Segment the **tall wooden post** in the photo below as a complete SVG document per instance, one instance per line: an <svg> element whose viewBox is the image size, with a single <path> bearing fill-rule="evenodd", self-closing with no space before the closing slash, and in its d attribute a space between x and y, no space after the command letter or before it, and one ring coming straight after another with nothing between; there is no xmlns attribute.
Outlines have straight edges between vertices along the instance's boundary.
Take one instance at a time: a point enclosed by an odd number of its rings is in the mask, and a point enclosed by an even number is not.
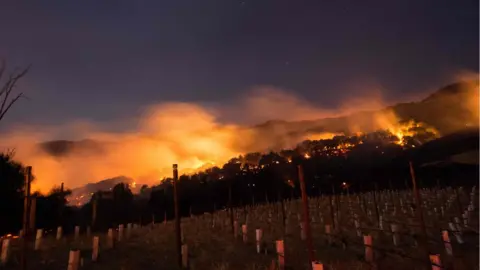
<svg viewBox="0 0 480 270"><path fill-rule="evenodd" d="M30 196L30 221L29 228L32 233L36 231L36 199L38 198Z"/></svg>
<svg viewBox="0 0 480 270"><path fill-rule="evenodd" d="M335 188L334 184L331 184L332 188L333 196L333 198L335 202L335 213L337 220L339 217L339 202L337 194L336 196Z"/></svg>
<svg viewBox="0 0 480 270"><path fill-rule="evenodd" d="M330 214L331 215L332 223L333 228L335 229L335 217L333 205L333 201L335 197L335 191L334 186L335 185L331 184L332 190L332 196L329 197Z"/></svg>
<svg viewBox="0 0 480 270"><path fill-rule="evenodd" d="M98 201L97 203L97 198L94 194L95 197L93 198L92 205L92 217L91 226L94 231L95 229L95 227L97 215L97 207Z"/></svg>
<svg viewBox="0 0 480 270"><path fill-rule="evenodd" d="M230 223L232 232L233 233L235 238L234 221L234 217L232 205L232 181L230 178L229 191L228 197L229 196L228 200L228 204L230 219Z"/></svg>
<svg viewBox="0 0 480 270"><path fill-rule="evenodd" d="M311 235L310 224L309 210L308 199L305 184L303 171L301 165L298 165L298 171L302 196L303 208L304 215L303 222L305 229L305 230L307 241L308 252L310 261L309 265L311 265L311 263L315 261L314 257L313 248L313 244Z"/></svg>
<svg viewBox="0 0 480 270"><path fill-rule="evenodd" d="M389 186L390 190L389 194L390 196L389 195L392 205L392 207L395 207L395 205L393 193L393 189L391 181L391 179L389 179Z"/></svg>
<svg viewBox="0 0 480 270"><path fill-rule="evenodd" d="M29 216L30 204L30 191L32 176L31 178L32 172L32 166L27 166L24 175L25 179L24 192L25 190L24 198L24 202L23 225L23 231L21 261L21 265L22 265L21 269L26 270L27 268L27 248L29 233L29 220L30 214Z"/></svg>
<svg viewBox="0 0 480 270"><path fill-rule="evenodd" d="M280 201L281 211L282 224L283 228L282 232L283 238L281 239L285 239L285 235L286 225L286 217L284 201L282 193L281 194L280 189L277 189L277 200Z"/></svg>
<svg viewBox="0 0 480 270"><path fill-rule="evenodd" d="M377 223L380 227L380 218L379 214L377 201L376 198L376 194L378 190L377 183L374 183L373 199L374 201L375 212L377 220Z"/></svg>
<svg viewBox="0 0 480 270"><path fill-rule="evenodd" d="M181 232L180 221L179 206L178 189L177 185L178 177L178 166L177 164L173 164L173 179L174 197L174 201L175 223L176 243L177 259L178 265L181 269L182 265L181 244Z"/></svg>
<svg viewBox="0 0 480 270"><path fill-rule="evenodd" d="M459 216L463 216L462 215L463 208L460 200L460 194L458 192L458 187L456 184L454 188L453 186L454 193L456 198L456 201L458 206Z"/></svg>
<svg viewBox="0 0 480 270"><path fill-rule="evenodd" d="M333 196L328 196L329 202L330 214L332 222L332 225L335 230L335 216L333 206L332 199L333 201Z"/></svg>
<svg viewBox="0 0 480 270"><path fill-rule="evenodd" d="M413 190L415 198L416 204L416 208L418 219L419 219L422 232L421 242L424 248L425 256L429 257L428 242L426 228L423 216L422 205L420 194L417 187L414 169L412 163L413 162L409 162L410 171L412 182Z"/></svg>
<svg viewBox="0 0 480 270"><path fill-rule="evenodd" d="M62 182L61 184L59 200L59 204L57 220L58 226L62 226L63 220L63 214L65 198L64 191L64 183Z"/></svg>

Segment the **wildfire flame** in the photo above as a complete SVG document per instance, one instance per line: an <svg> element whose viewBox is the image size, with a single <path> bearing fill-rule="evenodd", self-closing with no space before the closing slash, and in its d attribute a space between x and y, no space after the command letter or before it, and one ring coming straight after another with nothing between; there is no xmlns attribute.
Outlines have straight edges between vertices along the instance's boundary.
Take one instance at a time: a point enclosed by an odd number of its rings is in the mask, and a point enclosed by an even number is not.
<svg viewBox="0 0 480 270"><path fill-rule="evenodd" d="M245 153L260 152L274 148L277 144L273 140L288 141L292 132L299 132L300 124L290 128L280 126L262 134L251 128L245 128L245 123L230 124L218 119L230 112L223 108L212 110L193 103L164 103L150 107L141 118L139 125L122 132L109 132L102 130L102 126L91 123L75 122L56 127L15 127L11 132L3 133L1 145L4 149L17 149L15 159L26 165L31 165L36 179L32 185L32 191L48 192L52 187L64 182L67 188L74 188L90 183L125 175L142 184L157 184L166 177L171 177L171 164L178 164L181 173L194 173L216 165L220 167L230 159ZM352 108L372 109L372 107L346 105L347 109L326 110L318 108L309 102L276 89L269 88L265 93L251 94L239 103L240 107L233 103L234 111L239 113L239 119L250 119L248 125L272 119L312 121L346 115L352 112ZM388 130L395 139L394 143L407 147L411 136L416 134L418 128L425 128L438 136L438 132L413 121L402 124L392 110L382 110L374 114L359 114L354 117L347 117L342 125L346 126L345 133L361 135L378 130ZM65 134L74 134L66 139L81 139L88 138L104 143L100 152L89 152L74 148L67 156L56 157L39 149L38 143L61 137ZM303 139L330 139L340 134L335 126L335 132L328 132L328 127L321 133L294 136L295 141L288 142L297 145ZM306 159L316 156L318 151L330 151L326 155L341 155L354 146L350 143L343 143L332 149L320 149L303 154ZM478 99L468 99L468 106L476 109L466 123L478 123ZM377 107L385 107L386 103L377 100ZM368 95L367 101L375 100ZM363 144L362 140L355 143Z"/></svg>
<svg viewBox="0 0 480 270"><path fill-rule="evenodd" d="M395 143L399 145L406 146L408 142L406 141L406 137L412 137L416 135L417 135L416 129L417 131L419 128L423 128L428 132L434 134L436 138L437 136L438 138L439 134L434 128L428 127L421 123L411 120L407 122L407 123L390 126L386 129L398 139Z"/></svg>

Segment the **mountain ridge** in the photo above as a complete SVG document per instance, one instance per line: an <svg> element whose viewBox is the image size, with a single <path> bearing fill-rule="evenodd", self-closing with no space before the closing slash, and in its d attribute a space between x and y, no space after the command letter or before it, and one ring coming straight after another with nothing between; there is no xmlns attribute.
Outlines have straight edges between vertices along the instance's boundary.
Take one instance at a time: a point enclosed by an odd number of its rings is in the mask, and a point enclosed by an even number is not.
<svg viewBox="0 0 480 270"><path fill-rule="evenodd" d="M476 121L469 119L469 114L468 109L463 106L465 101L471 98L478 100L478 92L479 80L463 81L450 84L434 92L423 99L416 102L398 103L379 110L375 110L361 111L336 117L331 117L314 120L309 120L289 121L278 119L270 120L250 128L259 133L259 137L266 136L271 136L273 130L278 128L282 130L279 140L293 140L307 133L321 133L319 132L351 134L350 126L354 123L364 132L370 132L374 131L372 120L376 114L384 112L391 111L399 118L400 122L412 120L424 123L435 128L442 135L446 135L467 128L478 127L478 114L476 116ZM101 152L105 142L100 142L90 139L86 139L78 141L60 140L49 141L41 143L39 148L51 155L59 157L70 154L75 151L94 151ZM478 112L478 102L475 109Z"/></svg>

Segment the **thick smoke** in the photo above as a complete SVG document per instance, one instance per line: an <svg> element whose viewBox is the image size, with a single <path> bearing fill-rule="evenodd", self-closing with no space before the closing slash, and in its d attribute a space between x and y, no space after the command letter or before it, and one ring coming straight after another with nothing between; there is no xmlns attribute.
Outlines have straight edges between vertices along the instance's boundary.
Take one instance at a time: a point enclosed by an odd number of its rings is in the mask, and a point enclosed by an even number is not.
<svg viewBox="0 0 480 270"><path fill-rule="evenodd" d="M33 166L33 170L36 180L32 189L46 192L63 182L69 188L75 188L88 183L123 175L133 178L138 183L153 185L171 174L171 165L177 162L181 173L189 173L202 168L214 165L221 166L231 158L247 152L268 150L276 147L279 139L283 141L282 146L292 146L307 138L316 139L333 137L341 130L308 130L296 135L302 126L275 124L266 130L256 127L248 127L243 123L261 123L271 119L289 120L313 120L339 116L356 110L377 109L386 105L378 93L344 103L340 108L334 110L317 108L310 102L273 87L261 87L255 89L240 101L226 106L219 106L214 110L192 103L182 103L172 102L153 105L146 109L136 128L127 132L111 132L102 130L102 126L84 122L55 127L17 127L2 136L1 147L16 150L15 158L24 164ZM73 132L79 137L96 141L99 145L86 150L73 148L67 155L56 157L44 151L39 147L39 143L54 140L58 134L66 131ZM362 131L367 124L373 129L394 127L398 125L398 119L392 111L386 110L372 115L360 114L346 122L351 132ZM222 120L226 114L231 119L239 119L230 123Z"/></svg>

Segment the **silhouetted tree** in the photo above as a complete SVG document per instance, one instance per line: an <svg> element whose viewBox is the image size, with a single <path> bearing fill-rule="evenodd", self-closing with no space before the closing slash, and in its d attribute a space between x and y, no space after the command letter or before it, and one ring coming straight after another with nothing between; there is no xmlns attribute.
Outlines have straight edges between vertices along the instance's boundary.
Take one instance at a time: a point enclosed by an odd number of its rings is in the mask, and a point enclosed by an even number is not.
<svg viewBox="0 0 480 270"><path fill-rule="evenodd" d="M13 153L8 154L0 153L0 218L7 222L0 222L0 234L3 234L7 232L13 232L19 230L21 226L23 198L24 174L24 168L22 164L13 160Z"/></svg>
<svg viewBox="0 0 480 270"><path fill-rule="evenodd" d="M0 122L6 114L10 109L14 103L18 101L20 98L24 96L22 92L17 94L13 94L13 89L14 91L16 85L20 79L26 75L30 68L30 66L22 70L16 70L10 74L3 84L3 85L0 89ZM6 68L6 64L3 59L0 63L0 81L4 75Z"/></svg>

